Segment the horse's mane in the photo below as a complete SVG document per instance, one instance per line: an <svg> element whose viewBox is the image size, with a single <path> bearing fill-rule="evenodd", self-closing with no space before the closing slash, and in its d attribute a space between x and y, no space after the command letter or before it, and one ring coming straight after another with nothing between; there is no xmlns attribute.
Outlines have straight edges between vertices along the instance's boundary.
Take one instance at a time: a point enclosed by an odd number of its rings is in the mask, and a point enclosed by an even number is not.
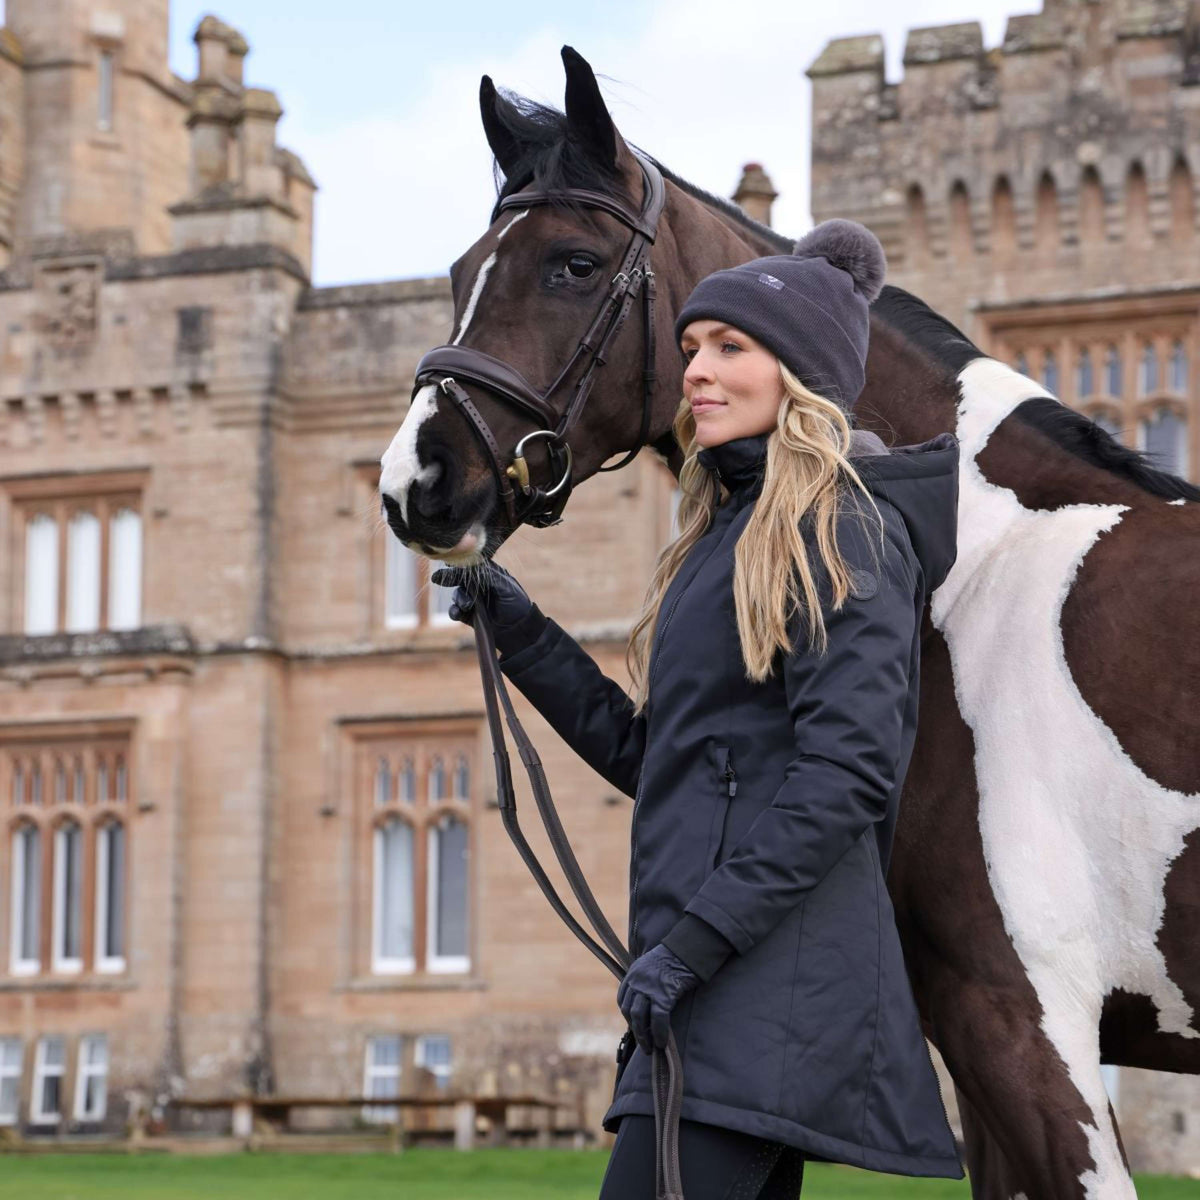
<svg viewBox="0 0 1200 1200"><path fill-rule="evenodd" d="M1200 500L1200 489L1179 477L1155 468L1148 454L1125 447L1092 420L1055 399L1045 396L1034 396L1014 408L1015 417L1037 429L1063 449L1093 466L1124 478L1153 495L1168 499ZM945 370L948 378L955 379L971 361L987 356L951 322L914 295L888 284L873 305L873 312Z"/></svg>
<svg viewBox="0 0 1200 1200"><path fill-rule="evenodd" d="M620 175L601 163L573 138L568 137L566 116L558 110L504 90L505 105L498 106L496 116L511 134L523 153L506 175L494 164L498 201L513 192L528 186L551 192L574 188L598 190L628 200L622 195ZM792 249L793 241L750 217L732 201L712 194L683 179L659 161L639 148L639 152L657 166L663 176L692 197L748 231L776 251L786 253Z"/></svg>

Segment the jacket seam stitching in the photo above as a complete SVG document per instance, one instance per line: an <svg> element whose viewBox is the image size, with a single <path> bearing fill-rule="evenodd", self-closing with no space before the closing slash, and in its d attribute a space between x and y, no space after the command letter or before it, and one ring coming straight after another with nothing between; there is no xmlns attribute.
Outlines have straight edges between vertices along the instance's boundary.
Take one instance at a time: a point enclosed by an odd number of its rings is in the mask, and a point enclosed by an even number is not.
<svg viewBox="0 0 1200 1200"><path fill-rule="evenodd" d="M882 931L879 913L879 895L880 877L878 860L870 841L875 836L873 827L867 834L869 856L876 867L875 876L875 887L877 942L877 963L876 1002L871 1059L869 1066L864 1093L862 1125L859 1140L860 1144L866 1146L865 1132L871 1093L871 1087L878 1044L879 1028L879 1011L881 1003L882 943Z"/></svg>
<svg viewBox="0 0 1200 1200"><path fill-rule="evenodd" d="M803 932L806 916L807 896L801 903L800 927L797 934L796 951L792 975L792 983L789 989L789 1005L787 1021L785 1027L783 1069L781 1075L779 1093L775 1106L776 1110L782 1110L784 1090L788 1076L787 1065L791 1041L790 1037L796 996L796 978L803 940Z"/></svg>

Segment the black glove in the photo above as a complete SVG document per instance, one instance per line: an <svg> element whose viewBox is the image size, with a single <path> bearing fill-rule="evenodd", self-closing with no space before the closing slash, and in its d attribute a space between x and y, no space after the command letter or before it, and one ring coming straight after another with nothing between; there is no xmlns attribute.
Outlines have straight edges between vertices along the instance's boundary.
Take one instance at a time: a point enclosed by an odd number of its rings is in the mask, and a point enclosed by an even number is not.
<svg viewBox="0 0 1200 1200"><path fill-rule="evenodd" d="M432 573L430 581L439 586L456 588L447 614L453 619L472 626L476 604L484 605L491 621L497 647L503 655L513 655L534 642L545 627L547 619L511 574L498 564L489 561L469 568L443 567Z"/></svg>
<svg viewBox="0 0 1200 1200"><path fill-rule="evenodd" d="M664 1048L668 1042L671 1012L681 999L697 987L701 981L678 957L663 945L659 944L633 962L619 988L617 996L618 1004L629 1025L640 1048L649 1055L655 1047Z"/></svg>

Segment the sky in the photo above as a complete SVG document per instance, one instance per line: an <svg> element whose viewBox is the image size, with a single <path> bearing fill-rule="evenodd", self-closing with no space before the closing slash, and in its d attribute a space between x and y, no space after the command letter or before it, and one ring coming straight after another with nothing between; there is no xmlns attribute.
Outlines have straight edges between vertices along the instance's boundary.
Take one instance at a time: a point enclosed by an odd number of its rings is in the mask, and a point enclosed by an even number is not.
<svg viewBox="0 0 1200 1200"><path fill-rule="evenodd" d="M745 162L762 162L780 194L774 209L774 227L796 237L811 227L808 185L810 86L804 73L831 38L876 32L884 34L889 80L897 81L907 29L978 19L988 48L999 45L1008 15L1037 10L1040 0L918 0L907 5L871 0L812 3L802 0L538 0L216 0L214 5L176 0L171 9L171 68L188 80L195 76L194 28L210 10L243 33L251 46L245 69L249 85L274 89L285 110L278 141L299 154L317 182L314 281L320 285L439 275L484 231L494 195L491 160L478 115L479 77L489 73L497 85L561 108L563 87L560 47L569 43L592 64L620 132L687 180L721 195L732 194Z"/></svg>

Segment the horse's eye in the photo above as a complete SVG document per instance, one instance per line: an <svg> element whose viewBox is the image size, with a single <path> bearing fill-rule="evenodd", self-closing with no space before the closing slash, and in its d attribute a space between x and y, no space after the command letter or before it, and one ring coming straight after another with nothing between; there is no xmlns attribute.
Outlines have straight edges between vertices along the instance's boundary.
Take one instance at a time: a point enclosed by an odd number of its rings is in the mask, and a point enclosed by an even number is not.
<svg viewBox="0 0 1200 1200"><path fill-rule="evenodd" d="M594 260L584 254L574 254L567 260L566 267L568 274L577 279L585 279L590 277L596 269L596 264Z"/></svg>

